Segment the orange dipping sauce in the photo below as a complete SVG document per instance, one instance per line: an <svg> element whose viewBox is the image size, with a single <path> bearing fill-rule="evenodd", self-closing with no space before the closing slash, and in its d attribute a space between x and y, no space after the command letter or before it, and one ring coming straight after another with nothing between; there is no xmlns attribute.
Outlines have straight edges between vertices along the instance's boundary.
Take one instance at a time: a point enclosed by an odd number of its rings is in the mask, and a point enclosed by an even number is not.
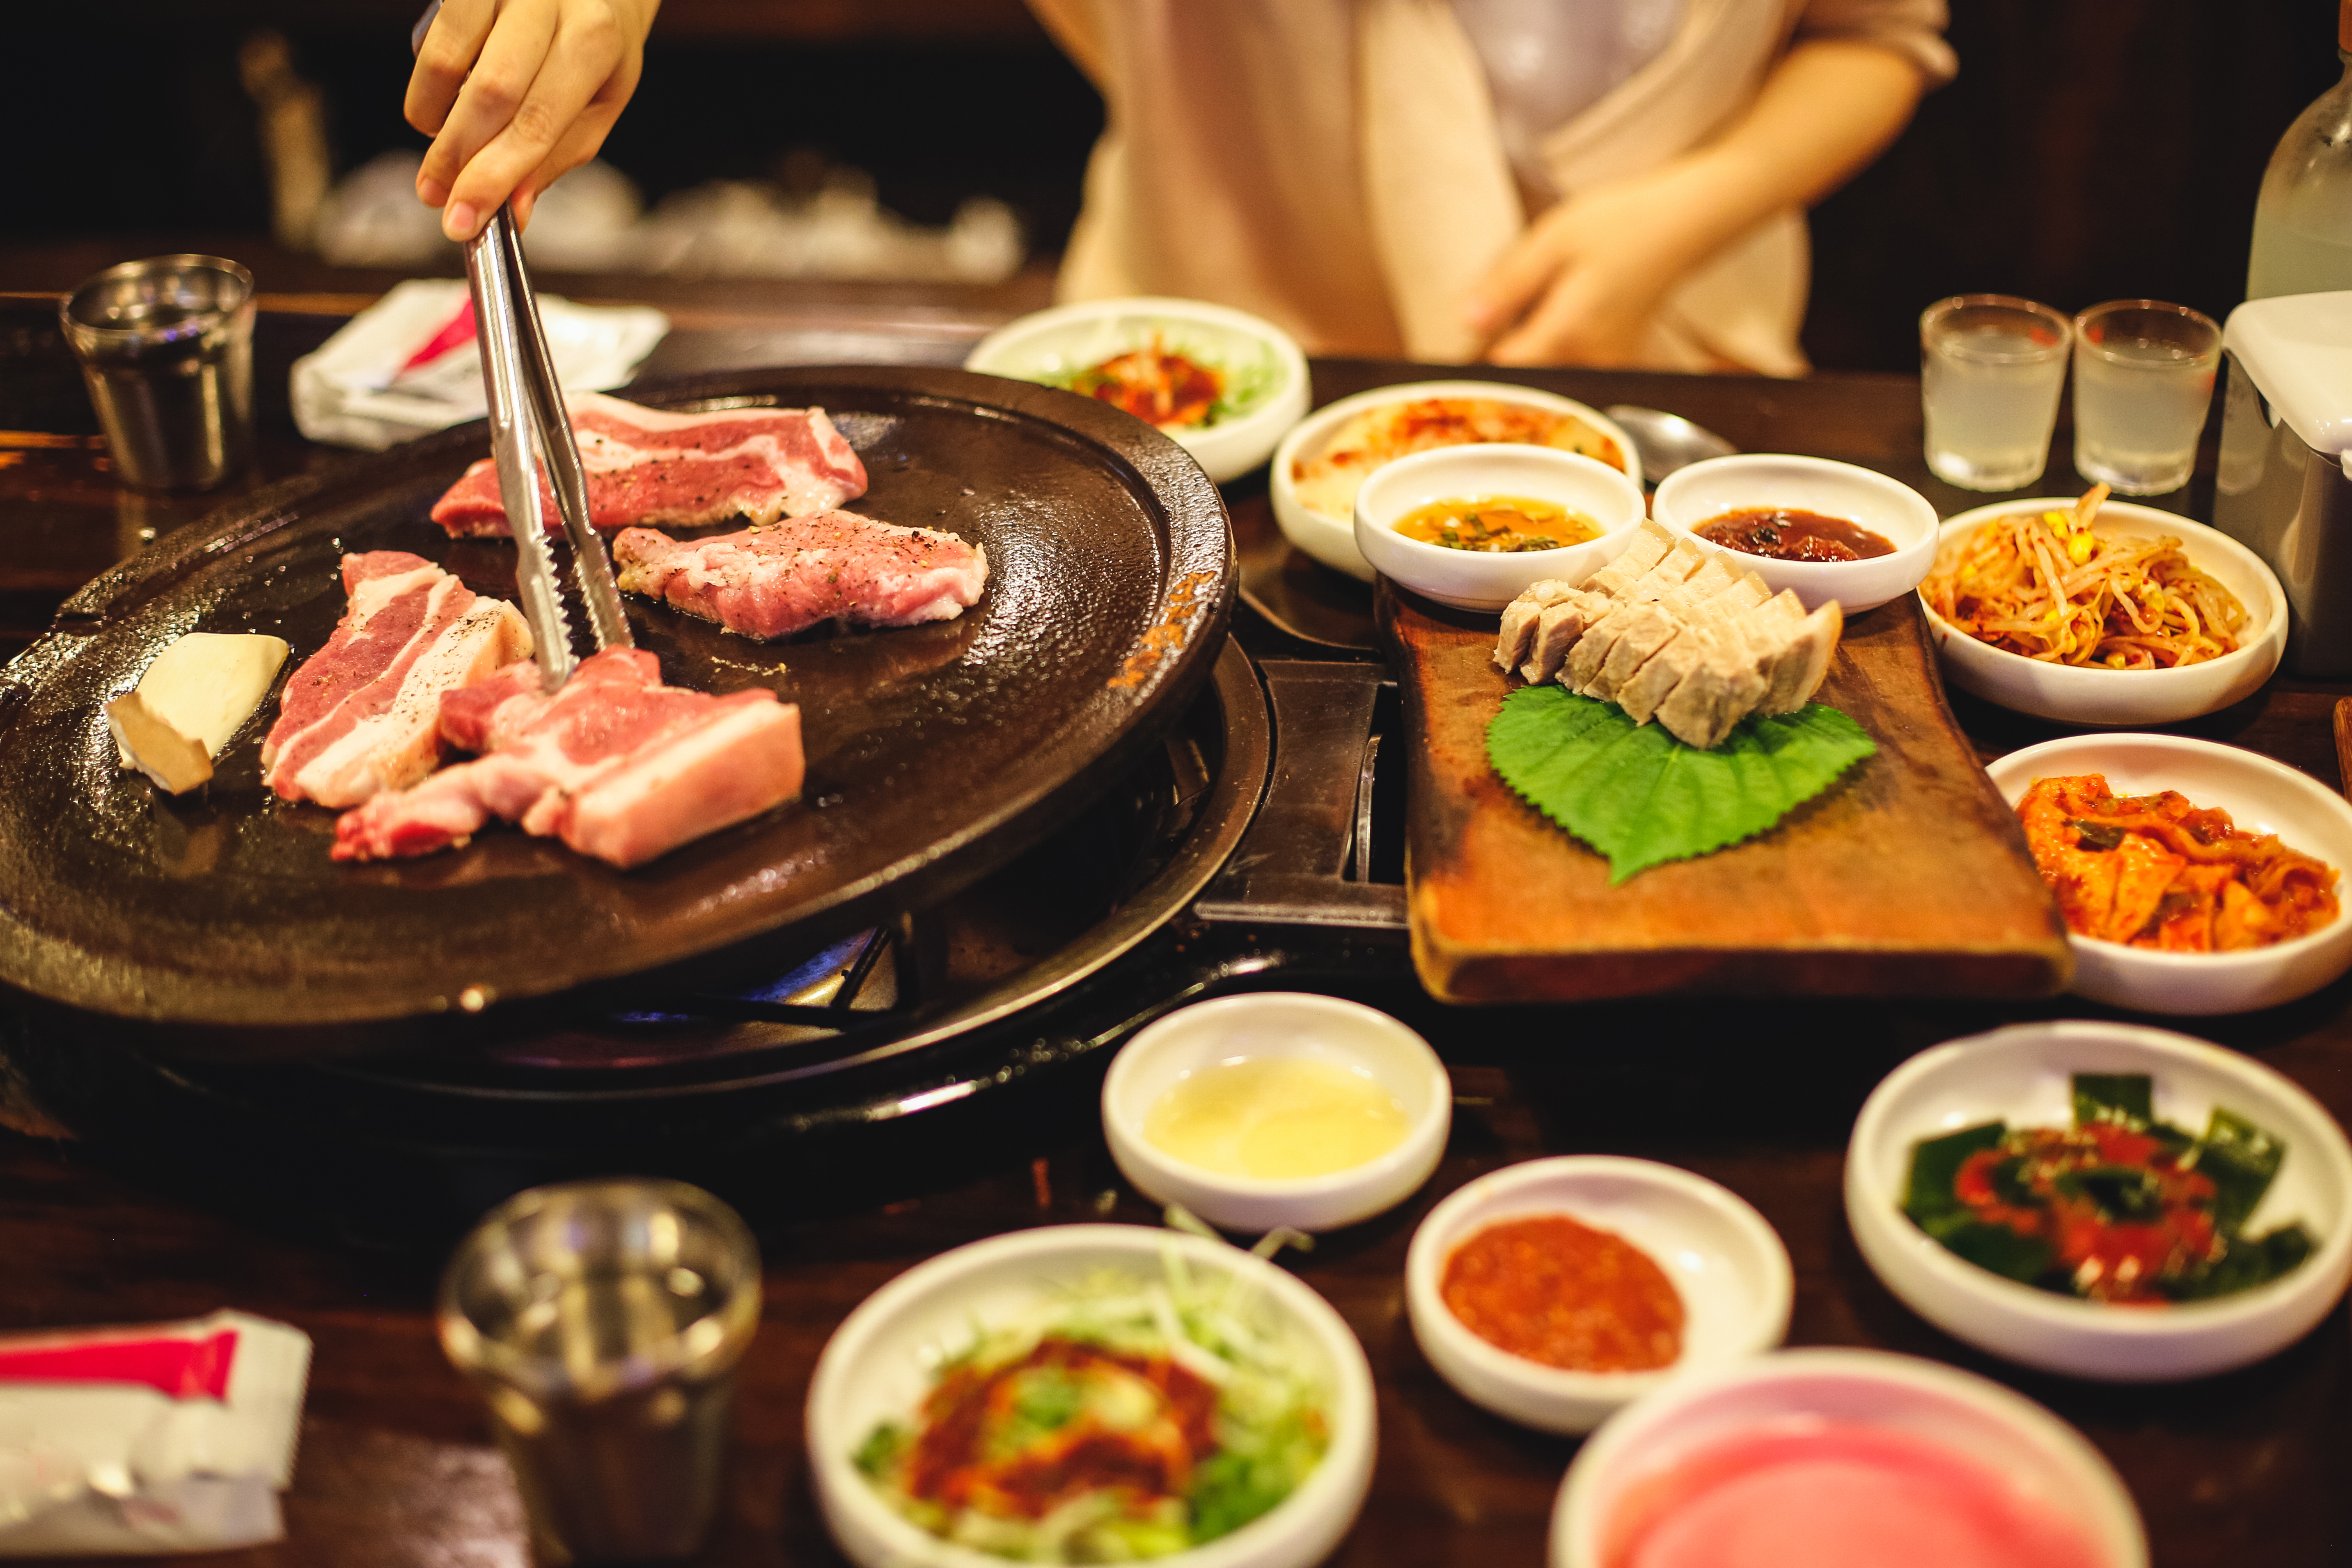
<svg viewBox="0 0 2352 1568"><path fill-rule="evenodd" d="M1685 1310L1671 1280L1650 1257L1618 1236L1591 1227L1562 1213L1503 1221L1479 1231L1450 1256L1441 1281L1441 1298L1456 1318L1479 1337L1511 1353L1550 1366L1579 1372L1647 1371L1668 1366L1679 1357Z"/></svg>

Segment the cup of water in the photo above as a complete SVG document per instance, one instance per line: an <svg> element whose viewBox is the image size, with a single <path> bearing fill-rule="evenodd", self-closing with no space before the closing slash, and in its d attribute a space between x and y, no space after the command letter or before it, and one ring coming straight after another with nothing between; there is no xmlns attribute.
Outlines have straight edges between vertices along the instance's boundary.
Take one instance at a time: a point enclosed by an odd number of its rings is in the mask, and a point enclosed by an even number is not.
<svg viewBox="0 0 2352 1568"><path fill-rule="evenodd" d="M1936 476L1959 488L1983 491L2011 490L2031 485L2044 472L2073 330L2067 318L2049 306L2007 295L1979 294L1947 298L1928 307L1920 319L1926 461Z"/></svg>
<svg viewBox="0 0 2352 1568"><path fill-rule="evenodd" d="M436 1315L444 1350L483 1394L495 1435L511 1465L531 1523L536 1559L542 1563L641 1562L689 1556L710 1534L722 1478L736 1367L758 1326L761 1295L758 1246L739 1215L713 1195L680 1182L614 1177L530 1189L494 1209L457 1247L441 1279Z"/></svg>
<svg viewBox="0 0 2352 1568"><path fill-rule="evenodd" d="M2076 316L2074 360L2074 464L2081 474L2126 495L2154 495L2176 490L2189 481L2210 404L2221 345L2221 330L2210 317L2185 306L2147 300L2125 300L2097 304Z"/></svg>

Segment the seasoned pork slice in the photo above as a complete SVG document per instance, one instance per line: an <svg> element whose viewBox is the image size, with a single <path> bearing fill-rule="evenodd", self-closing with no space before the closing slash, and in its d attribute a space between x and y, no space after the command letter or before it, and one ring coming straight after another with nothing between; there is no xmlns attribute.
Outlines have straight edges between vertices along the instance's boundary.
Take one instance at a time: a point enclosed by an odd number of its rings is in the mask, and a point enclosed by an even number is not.
<svg viewBox="0 0 2352 1568"><path fill-rule="evenodd" d="M1654 710L1654 717L1663 727L1687 744L1706 749L1720 744L1742 718L1754 710L1766 689L1766 681L1744 648L1738 647L1725 631L1702 627L1692 635L1704 653Z"/></svg>
<svg viewBox="0 0 2352 1568"><path fill-rule="evenodd" d="M1575 592L1573 585L1560 579L1544 579L1532 584L1504 609L1494 662L1507 672L1527 660L1542 611Z"/></svg>
<svg viewBox="0 0 2352 1568"><path fill-rule="evenodd" d="M1660 600L1671 612L1680 615L1735 587L1740 582L1740 574L1720 554L1708 560L1688 579L1667 591Z"/></svg>
<svg viewBox="0 0 2352 1568"><path fill-rule="evenodd" d="M593 526L604 531L641 524L706 525L740 515L761 523L831 510L865 493L868 479L859 458L821 409L735 408L706 413L677 413L648 408L599 394L567 394L567 402L582 459ZM493 459L475 463L432 508L431 518L453 536L507 535L510 531ZM542 480L542 513L551 531L561 528L551 492Z"/></svg>
<svg viewBox="0 0 2352 1568"><path fill-rule="evenodd" d="M1581 585L1588 591L1613 598L1663 561L1677 537L1654 521L1644 520L1626 551L1597 571Z"/></svg>
<svg viewBox="0 0 2352 1568"><path fill-rule="evenodd" d="M1585 695L1603 700L1614 700L1622 684L1633 678L1645 663L1669 647L1681 633L1686 624L1655 603L1630 607L1618 617L1627 623L1613 640L1607 659L1580 690Z"/></svg>
<svg viewBox="0 0 2352 1568"><path fill-rule="evenodd" d="M1594 622L1614 611L1616 604L1601 595L1578 590L1542 610L1519 673L1529 684L1547 680L1558 674L1571 647Z"/></svg>
<svg viewBox="0 0 2352 1568"><path fill-rule="evenodd" d="M866 626L896 626L956 617L981 597L988 574L984 552L950 532L892 525L845 511L834 511L688 543L645 528L626 531L614 542L621 589L652 597L740 634L762 640L786 636L829 620Z"/></svg>
<svg viewBox="0 0 2352 1568"><path fill-rule="evenodd" d="M494 817L515 821L533 836L560 837L572 847L626 869L798 795L804 773L798 709L761 688L721 697L661 685L656 658L637 649L611 649L583 661L552 698L540 694L535 667L521 665L449 701L443 726L453 740L492 747L486 756L446 769L411 789L381 795L338 820L334 858L364 860L425 854L464 842Z"/></svg>
<svg viewBox="0 0 2352 1568"><path fill-rule="evenodd" d="M438 711L444 693L472 684L531 652L531 634L512 605L479 596L430 562L403 552L372 552L342 557L347 610L326 645L294 671L283 688L278 716L265 742L261 756L267 782L280 797L339 807L355 805L382 791L399 789L425 776L441 759Z"/></svg>
<svg viewBox="0 0 2352 1568"><path fill-rule="evenodd" d="M1764 711L1776 714L1793 711L1809 702L1825 677L1842 632L1842 608L1834 600L1825 603L1788 631L1780 651L1769 667L1769 689L1760 704Z"/></svg>

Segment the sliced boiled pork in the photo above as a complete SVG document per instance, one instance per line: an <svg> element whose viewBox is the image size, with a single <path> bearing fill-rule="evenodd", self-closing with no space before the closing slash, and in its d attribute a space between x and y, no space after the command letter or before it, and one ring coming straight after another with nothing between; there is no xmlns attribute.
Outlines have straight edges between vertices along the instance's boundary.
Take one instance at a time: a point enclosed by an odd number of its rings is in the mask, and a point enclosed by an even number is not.
<svg viewBox="0 0 2352 1568"><path fill-rule="evenodd" d="M284 685L278 719L264 743L262 760L267 783L282 797L343 808L413 784L431 771L442 755L439 718L443 694L473 684L532 652L532 637L520 614L506 602L481 596L425 559L401 551L344 555L341 565L348 608L327 644L295 670Z"/></svg>
<svg viewBox="0 0 2352 1568"><path fill-rule="evenodd" d="M864 493L868 480L861 460L821 409L740 408L692 415L656 410L592 393L566 395L587 485L592 524L605 531L650 522L688 527L717 523L740 515L761 522L830 510ZM433 507L431 518L454 536L504 536L510 532L493 459L478 461ZM543 514L551 529L559 526L552 496L542 484Z"/></svg>
<svg viewBox="0 0 2352 1568"><path fill-rule="evenodd" d="M886 523L838 510L685 543L652 529L629 529L614 539L613 550L622 590L652 597L749 637L778 638L832 619L864 626L898 626L955 617L980 599L988 571L984 551L949 532Z"/></svg>
<svg viewBox="0 0 2352 1568"><path fill-rule="evenodd" d="M552 698L541 692L536 667L525 662L447 699L442 709L441 726L449 742L487 754L442 770L414 788L379 795L338 821L334 859L364 860L420 855L463 843L493 818L505 819L625 869L797 796L804 774L798 709L762 688L721 697L662 685L654 656L634 649L610 649L583 661Z"/></svg>

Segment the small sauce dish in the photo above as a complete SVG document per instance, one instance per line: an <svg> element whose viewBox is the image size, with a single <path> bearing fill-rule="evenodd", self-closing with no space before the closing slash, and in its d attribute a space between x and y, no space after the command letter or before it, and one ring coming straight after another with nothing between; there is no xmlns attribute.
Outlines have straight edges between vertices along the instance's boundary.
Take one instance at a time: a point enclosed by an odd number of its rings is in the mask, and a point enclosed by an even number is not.
<svg viewBox="0 0 2352 1568"><path fill-rule="evenodd" d="M1563 1435L1587 1432L1620 1407L1678 1378L1751 1356L1779 1344L1786 1333L1793 1300L1793 1275L1788 1253L1774 1229L1751 1205L1720 1185L1677 1167L1628 1157L1576 1155L1540 1159L1510 1165L1473 1181L1436 1205L1414 1232L1406 1264L1406 1302L1416 1340L1436 1370L1466 1399L1518 1425ZM1664 1369L1643 1372L1580 1372L1548 1365L1506 1352L1465 1326L1443 1300L1444 1270L1458 1248L1489 1225L1561 1213L1640 1247L1666 1275L1683 1301L1685 1319L1680 1356Z"/></svg>
<svg viewBox="0 0 2352 1568"><path fill-rule="evenodd" d="M1406 384L1371 389L1318 408L1294 425L1274 454L1269 481L1269 499L1278 528L1289 543L1321 564L1369 583L1377 574L1355 543L1351 511L1327 513L1308 505L1300 487L1300 468L1320 456L1349 423L1369 411L1429 400L1496 402L1575 419L1613 445L1622 468L1638 487L1642 479L1638 448L1614 422L1587 405L1536 388L1492 381L1455 380Z"/></svg>
<svg viewBox="0 0 2352 1568"><path fill-rule="evenodd" d="M2326 862L2338 871L2336 920L2315 931L2266 946L2219 952L2160 952L2069 932L2075 970L2069 988L2076 994L2147 1014L2208 1016L2253 1011L2305 997L2352 967L2352 804L2299 770L2247 750L2185 736L2111 732L2059 738L2008 753L1988 766L1988 776L2012 808L2038 779L2098 773L2119 796L2178 791L2198 807L2224 809L2239 830L2276 835L2284 845Z"/></svg>
<svg viewBox="0 0 2352 1568"><path fill-rule="evenodd" d="M1552 1515L1549 1547L1550 1568L1613 1568L1647 1558L1641 1536L1680 1501L1684 1523L1707 1505L1704 1467L1731 1445L1805 1437L1840 1427L1903 1453L1947 1460L1947 1474L2000 1512L2045 1523L2070 1537L2069 1568L2147 1568L2147 1535L2129 1494L2108 1461L2079 1432L2039 1405L1990 1380L1927 1360L1874 1351L1806 1349L1780 1352L1694 1374L1629 1409L1582 1447L1566 1473ZM1776 1514L1776 1531L1804 1531L1771 1557L1842 1568L1856 1561L1850 1542L1830 1553L1814 1539L1802 1492L1774 1498L1766 1476L1747 1477L1749 1512ZM1887 1553L1883 1538L1865 1559L1876 1568L1903 1558Z"/></svg>
<svg viewBox="0 0 2352 1568"><path fill-rule="evenodd" d="M1440 448L1393 460L1366 479L1358 493L1353 528L1358 550L1377 573L1422 595L1457 608L1497 614L1533 582L1551 578L1581 581L1625 549L1645 512L1642 490L1625 473L1592 458L1549 447L1492 443ZM1550 502L1590 520L1600 531L1591 540L1546 550L1489 553L1426 542L1396 532L1397 523L1421 508L1441 501L1481 500L1505 495Z"/></svg>
<svg viewBox="0 0 2352 1568"><path fill-rule="evenodd" d="M1234 1232L1264 1233L1282 1225L1318 1233L1360 1222L1402 1203L1425 1182L1442 1158L1450 1124L1453 1090L1444 1066L1420 1036L1390 1016L1360 1004L1309 994L1253 992L1180 1008L1140 1030L1117 1055L1104 1080L1100 1109L1106 1139L1119 1171L1141 1192L1159 1202L1178 1204L1213 1226ZM1187 1081L1220 1069L1268 1061L1305 1064L1345 1078L1391 1100L1402 1116L1402 1137L1385 1152L1328 1174L1276 1177L1226 1173L1169 1153L1147 1134L1155 1107Z"/></svg>
<svg viewBox="0 0 2352 1568"><path fill-rule="evenodd" d="M2352 1148L2328 1111L2299 1086L2249 1057L2187 1036L2106 1020L2022 1024L1936 1047L1904 1062L1872 1091L1856 1120L1846 1156L1843 1194L1849 1224L1865 1262L1896 1297L1942 1331L2003 1360L2066 1376L2119 1383L2168 1382L2213 1374L2261 1361L2299 1339L2328 1315L2352 1279ZM2299 1220L2316 1244L2300 1266L2263 1284L2214 1299L2143 1307L2079 1300L2007 1279L1955 1255L1902 1212L1917 1142L1997 1120L2013 1128L2070 1124L2074 1074L2147 1074L2158 1119L2201 1133L2214 1108L2223 1107L2280 1138L2287 1152L2245 1228L2249 1236Z"/></svg>
<svg viewBox="0 0 2352 1568"><path fill-rule="evenodd" d="M1652 514L1661 524L1754 571L1772 591L1794 590L1809 611L1834 599L1849 617L1914 591L1932 567L1938 546L1938 521L1932 504L1910 487L1869 468L1827 459L1780 454L1744 454L1705 460L1679 469L1660 484L1653 499ZM1853 522L1885 538L1895 546L1894 553L1852 561L1784 561L1728 549L1698 531L1727 514L1764 508L1809 511Z"/></svg>

